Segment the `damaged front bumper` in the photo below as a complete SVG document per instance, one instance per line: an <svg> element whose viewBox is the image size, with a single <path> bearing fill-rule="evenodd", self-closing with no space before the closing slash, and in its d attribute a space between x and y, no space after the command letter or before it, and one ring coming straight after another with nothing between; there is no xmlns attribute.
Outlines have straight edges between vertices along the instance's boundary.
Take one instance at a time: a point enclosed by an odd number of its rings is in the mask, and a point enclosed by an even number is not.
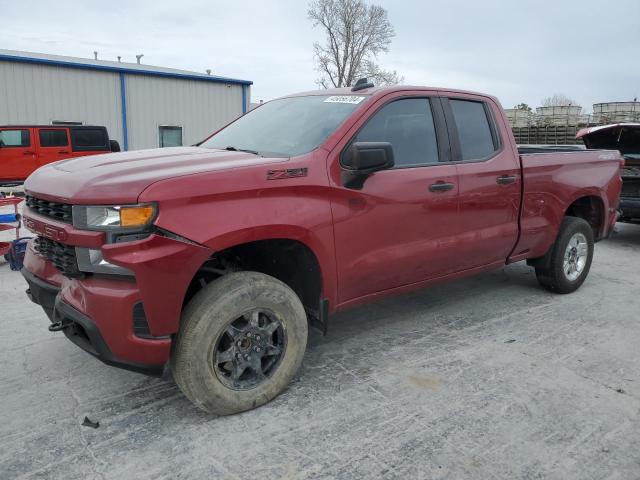
<svg viewBox="0 0 640 480"><path fill-rule="evenodd" d="M132 276L91 274L73 278L61 274L50 261L35 252L31 241L26 252L22 273L28 285L27 294L32 301L42 307L52 323L49 330L63 332L68 339L84 350L107 364L151 375L161 375L170 356L172 335L178 331L185 292L195 272L212 252L206 247L154 234L141 241L104 245L101 249L106 260L134 272Z"/></svg>

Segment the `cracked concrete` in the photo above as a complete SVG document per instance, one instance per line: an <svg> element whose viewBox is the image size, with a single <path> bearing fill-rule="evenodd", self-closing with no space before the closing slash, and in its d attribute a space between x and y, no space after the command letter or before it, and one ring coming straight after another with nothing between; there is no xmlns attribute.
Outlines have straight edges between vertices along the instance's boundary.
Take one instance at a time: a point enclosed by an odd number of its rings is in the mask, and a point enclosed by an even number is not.
<svg viewBox="0 0 640 480"><path fill-rule="evenodd" d="M0 308L3 332L0 338L0 479L165 479L324 478L617 479L640 479L640 226L620 225L614 238L599 244L590 276L580 291L564 297L541 291L531 270L520 263L491 273L367 305L335 316L327 338L313 333L301 373L283 395L260 409L230 417L213 417L196 410L172 383L105 366L67 341L61 334L48 333L45 313L27 301L21 276L0 263ZM96 430L80 426L85 415L101 424Z"/></svg>

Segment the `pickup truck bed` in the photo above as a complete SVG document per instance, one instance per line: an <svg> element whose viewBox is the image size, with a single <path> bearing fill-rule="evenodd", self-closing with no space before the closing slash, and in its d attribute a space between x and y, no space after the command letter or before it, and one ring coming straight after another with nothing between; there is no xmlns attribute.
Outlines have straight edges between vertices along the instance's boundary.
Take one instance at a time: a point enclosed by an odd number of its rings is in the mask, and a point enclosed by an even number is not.
<svg viewBox="0 0 640 480"><path fill-rule="evenodd" d="M63 332L74 343L107 363L156 375L168 366L185 394L203 410L227 415L268 402L286 387L303 359L309 324L325 332L332 313L388 295L404 292L524 260L534 267L541 286L561 294L577 290L588 275L596 241L607 236L615 223L621 184L619 172L622 159L617 151L518 150L501 107L494 97L468 92L417 87L375 88L365 83L351 89L306 92L265 103L195 146L119 153L59 162L39 169L26 180L25 225L37 235L27 251L23 273L29 286L28 294L51 318L50 330Z"/></svg>

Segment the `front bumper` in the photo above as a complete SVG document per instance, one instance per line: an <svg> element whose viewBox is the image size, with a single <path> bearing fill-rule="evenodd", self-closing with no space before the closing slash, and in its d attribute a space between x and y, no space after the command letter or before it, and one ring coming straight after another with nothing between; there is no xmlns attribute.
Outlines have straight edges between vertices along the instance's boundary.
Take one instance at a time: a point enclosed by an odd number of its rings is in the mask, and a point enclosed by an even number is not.
<svg viewBox="0 0 640 480"><path fill-rule="evenodd" d="M103 255L110 262L130 270L134 276L93 274L72 279L62 274L52 263L35 252L30 241L24 260L23 274L29 286L28 295L36 303L42 306L52 323L65 325L61 329L68 338L81 348L108 364L149 374L161 374L170 356L172 335L178 331L185 292L196 271L211 253L208 248L156 235L152 235L144 240L102 246ZM142 318L146 331L140 334L138 321Z"/></svg>
<svg viewBox="0 0 640 480"><path fill-rule="evenodd" d="M169 357L170 345L170 339L152 340L155 344L151 349L143 347L144 356L164 360L154 365L120 357L112 351L94 320L78 310L65 301L61 294L61 288L41 280L23 267L22 273L28 285L27 295L33 302L41 306L53 324L63 324L62 331L68 339L81 348L106 364L150 375L159 376L163 374L165 364Z"/></svg>
<svg viewBox="0 0 640 480"><path fill-rule="evenodd" d="M620 201L619 209L621 214L620 215L621 219L628 220L636 219L636 221L640 220L640 198L634 198L622 197Z"/></svg>

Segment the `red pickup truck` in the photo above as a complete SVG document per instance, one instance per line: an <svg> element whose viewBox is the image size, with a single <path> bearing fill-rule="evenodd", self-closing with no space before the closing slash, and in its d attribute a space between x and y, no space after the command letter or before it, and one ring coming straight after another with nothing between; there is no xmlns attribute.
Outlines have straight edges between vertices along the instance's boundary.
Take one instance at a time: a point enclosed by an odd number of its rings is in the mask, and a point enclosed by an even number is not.
<svg viewBox="0 0 640 480"><path fill-rule="evenodd" d="M109 364L158 375L168 366L184 394L200 408L219 414L235 413L264 404L283 391L300 366L306 346L309 323L325 330L331 313L362 303L525 260L535 269L540 285L557 293L570 293L584 282L591 264L595 242L608 236L617 218L622 158L617 151L519 151L497 99L478 93L405 86L379 88L360 82L352 89L325 90L288 96L263 104L195 146L128 152L64 161L40 168L26 180L25 225L37 235L28 248L23 273L29 285L28 294L51 317L50 331L62 331L72 342Z"/></svg>

